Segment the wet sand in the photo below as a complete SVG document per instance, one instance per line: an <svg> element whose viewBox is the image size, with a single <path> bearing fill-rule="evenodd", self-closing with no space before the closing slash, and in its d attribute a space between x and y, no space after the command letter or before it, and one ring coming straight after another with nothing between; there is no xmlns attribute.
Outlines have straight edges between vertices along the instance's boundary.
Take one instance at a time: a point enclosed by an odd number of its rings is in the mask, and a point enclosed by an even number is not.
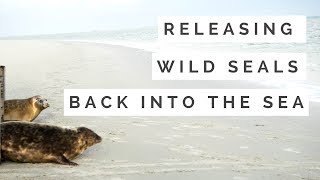
<svg viewBox="0 0 320 180"><path fill-rule="evenodd" d="M42 112L34 122L73 127L84 126L91 128L103 137L103 142L88 149L74 161L81 165L72 167L55 164L39 164L3 162L0 167L0 179L14 179L18 178L31 179L57 179L70 178L85 179L89 177L93 179L211 179L233 179L237 180L252 179L320 179L320 158L319 103L310 103L310 117L304 117L63 117L63 89L72 88L199 88L271 88L243 81L151 81L151 53L142 50L117 46L78 42L56 41L26 41L1 40L0 45L0 64L6 66L6 99L24 98L39 94L47 98L51 107Z"/></svg>

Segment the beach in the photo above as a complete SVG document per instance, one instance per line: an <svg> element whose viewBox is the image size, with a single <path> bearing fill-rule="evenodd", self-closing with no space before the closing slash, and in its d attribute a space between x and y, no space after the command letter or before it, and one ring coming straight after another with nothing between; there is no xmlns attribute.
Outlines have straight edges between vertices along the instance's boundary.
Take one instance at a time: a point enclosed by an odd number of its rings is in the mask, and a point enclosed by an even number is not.
<svg viewBox="0 0 320 180"><path fill-rule="evenodd" d="M0 179L67 179L71 178L84 179L138 179L228 179L240 180L253 179L320 179L320 121L319 102L310 102L310 117L125 117L63 117L63 89L118 89L122 88L141 89L181 88L200 89L250 89L273 88L267 84L245 81L151 81L151 52L146 50L131 48L118 45L112 45L89 42L79 42L56 40L0 40L0 64L6 66L6 99L13 99L26 98L36 95L41 95L49 100L50 107L42 112L34 122L43 123L67 127L77 127L84 126L93 130L104 139L101 143L87 149L84 153L74 160L79 166L73 167L56 164L41 164L2 162L0 169ZM309 78L318 80L317 74L308 71Z"/></svg>

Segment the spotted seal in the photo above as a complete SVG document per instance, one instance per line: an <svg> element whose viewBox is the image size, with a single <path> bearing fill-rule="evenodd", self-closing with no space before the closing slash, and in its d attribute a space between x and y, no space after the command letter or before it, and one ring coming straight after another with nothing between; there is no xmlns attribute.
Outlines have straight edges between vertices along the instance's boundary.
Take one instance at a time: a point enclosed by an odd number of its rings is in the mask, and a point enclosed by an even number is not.
<svg viewBox="0 0 320 180"><path fill-rule="evenodd" d="M102 141L101 137L91 130L85 127L80 127L75 130L61 127L43 124L17 121L1 122L1 146L2 158L5 160L9 160L17 162L36 163L57 163L67 165L78 165L77 163L70 161L73 159L89 147Z"/></svg>

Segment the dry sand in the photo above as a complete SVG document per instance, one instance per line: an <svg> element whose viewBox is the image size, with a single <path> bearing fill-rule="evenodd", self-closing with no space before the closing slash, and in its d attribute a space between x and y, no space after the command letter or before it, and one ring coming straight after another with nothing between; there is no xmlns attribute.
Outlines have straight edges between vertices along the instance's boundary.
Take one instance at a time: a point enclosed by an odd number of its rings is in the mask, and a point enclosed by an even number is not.
<svg viewBox="0 0 320 180"><path fill-rule="evenodd" d="M24 98L39 94L47 97L52 107L42 112L35 122L74 127L81 126L86 126L94 130L104 138L103 142L90 148L74 160L81 165L72 167L55 164L39 164L3 162L0 167L0 179L68 179L72 178L83 179L174 179L233 179L237 180L254 179L320 179L320 157L319 104L311 102L310 117L63 117L63 89L68 88L217 88L268 88L244 81L151 81L151 53L141 50L116 46L87 43L59 41L10 41L2 40L0 44L0 64L6 66L7 74L6 80L7 84L6 99Z"/></svg>

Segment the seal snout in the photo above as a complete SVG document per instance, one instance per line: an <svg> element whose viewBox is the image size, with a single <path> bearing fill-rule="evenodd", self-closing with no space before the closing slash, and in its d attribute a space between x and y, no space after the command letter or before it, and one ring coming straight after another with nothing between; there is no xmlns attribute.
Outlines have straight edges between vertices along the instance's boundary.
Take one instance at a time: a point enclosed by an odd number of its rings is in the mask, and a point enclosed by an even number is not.
<svg viewBox="0 0 320 180"><path fill-rule="evenodd" d="M47 103L45 105L44 103L44 108L47 108L51 106L49 105L51 104Z"/></svg>
<svg viewBox="0 0 320 180"><path fill-rule="evenodd" d="M49 106L50 108L50 105L47 100L48 99L43 99L41 102L44 109L48 108Z"/></svg>
<svg viewBox="0 0 320 180"><path fill-rule="evenodd" d="M95 143L100 143L102 140L102 138L98 135L96 135L96 139Z"/></svg>

